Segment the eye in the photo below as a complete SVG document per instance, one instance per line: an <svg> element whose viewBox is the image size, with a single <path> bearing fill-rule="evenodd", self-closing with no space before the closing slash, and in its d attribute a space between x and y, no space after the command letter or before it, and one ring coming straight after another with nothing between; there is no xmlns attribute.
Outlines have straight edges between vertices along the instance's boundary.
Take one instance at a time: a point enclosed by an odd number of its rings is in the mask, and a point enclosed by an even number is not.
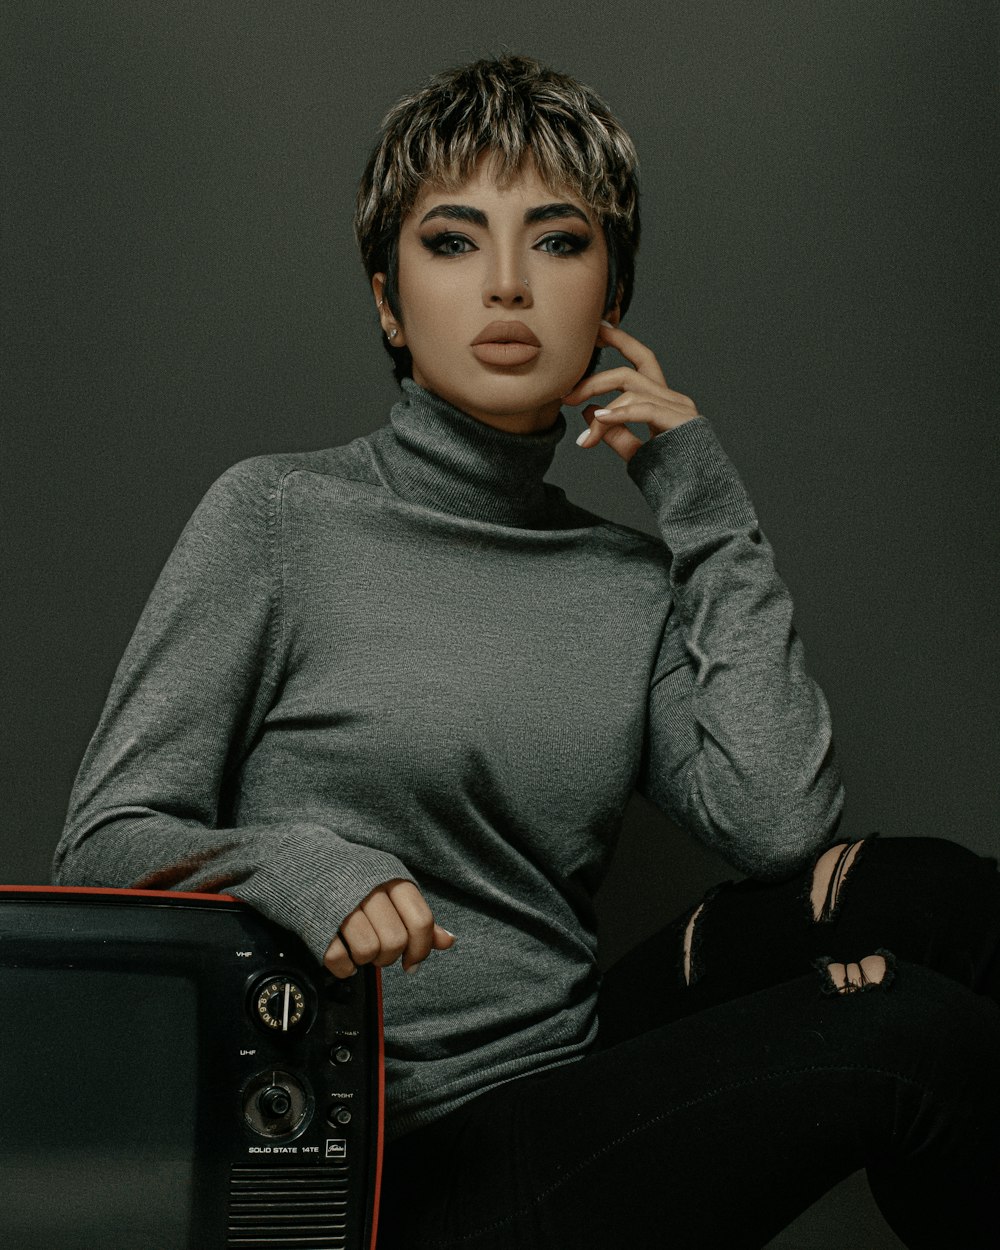
<svg viewBox="0 0 1000 1250"><path fill-rule="evenodd" d="M545 244L555 244L560 245L560 250L550 252L550 254L558 256L569 256L579 253L589 245L590 239L568 232L548 236L540 242L538 246L543 248Z"/></svg>
<svg viewBox="0 0 1000 1250"><path fill-rule="evenodd" d="M536 246L551 255L560 257L575 255L590 245L590 239L570 232L550 234L540 241ZM434 254L444 256L457 256L467 254L468 248L474 248L473 243L463 235L452 232L443 232L430 237L421 237L421 244Z"/></svg>
<svg viewBox="0 0 1000 1250"><path fill-rule="evenodd" d="M463 250L453 250L452 245L470 243L464 236L453 233L441 233L428 238L421 237L421 244L431 252L439 255L450 256L465 254Z"/></svg>

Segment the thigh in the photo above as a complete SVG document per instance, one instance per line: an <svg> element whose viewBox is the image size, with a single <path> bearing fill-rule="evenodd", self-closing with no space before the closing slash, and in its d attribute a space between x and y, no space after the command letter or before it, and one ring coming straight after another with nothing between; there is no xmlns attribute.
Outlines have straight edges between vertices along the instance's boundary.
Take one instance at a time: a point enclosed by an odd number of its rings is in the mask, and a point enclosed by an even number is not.
<svg viewBox="0 0 1000 1250"><path fill-rule="evenodd" d="M847 996L826 994L818 971L670 1023L564 1066L500 1085L440 1121L392 1143L386 1153L380 1250L543 1250L596 1250L618 1245L737 1248L762 1245L828 1188L872 1159L920 1151L938 1166L944 1192L948 1173L971 1175L965 1142L983 1143L1000 1119L996 1080L970 1087L968 1072L994 1072L1000 1046L1000 1013L995 1004L922 967L903 964L891 988Z"/></svg>

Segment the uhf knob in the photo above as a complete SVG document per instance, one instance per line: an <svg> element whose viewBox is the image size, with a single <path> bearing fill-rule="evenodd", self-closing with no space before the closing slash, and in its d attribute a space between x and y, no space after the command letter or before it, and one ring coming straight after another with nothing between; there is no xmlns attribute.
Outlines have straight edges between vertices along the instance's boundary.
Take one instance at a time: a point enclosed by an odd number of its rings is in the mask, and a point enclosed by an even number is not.
<svg viewBox="0 0 1000 1250"><path fill-rule="evenodd" d="M258 1098L258 1102L262 1113L269 1119L280 1119L287 1116L292 1107L292 1101L288 1090L280 1086L273 1085L261 1092Z"/></svg>

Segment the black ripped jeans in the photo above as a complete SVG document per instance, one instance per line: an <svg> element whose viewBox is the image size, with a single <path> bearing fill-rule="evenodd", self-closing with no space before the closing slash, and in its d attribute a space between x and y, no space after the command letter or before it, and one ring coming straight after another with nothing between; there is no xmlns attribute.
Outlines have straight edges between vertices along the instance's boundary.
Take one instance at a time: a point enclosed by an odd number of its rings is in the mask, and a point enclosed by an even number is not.
<svg viewBox="0 0 1000 1250"><path fill-rule="evenodd" d="M386 1147L378 1250L597 1250L761 1247L838 1181L864 1165L879 1209L907 1247L965 1250L1000 1246L1000 880L995 863L944 839L864 838L832 908L829 897L818 922L810 898L814 868L780 884L730 883L709 892L690 932L690 985L685 979L684 943L695 907L636 948L605 974L599 1001L598 1046L577 1062L503 1084ZM827 964L859 960L880 950L885 958L885 976L853 993L837 989Z"/></svg>

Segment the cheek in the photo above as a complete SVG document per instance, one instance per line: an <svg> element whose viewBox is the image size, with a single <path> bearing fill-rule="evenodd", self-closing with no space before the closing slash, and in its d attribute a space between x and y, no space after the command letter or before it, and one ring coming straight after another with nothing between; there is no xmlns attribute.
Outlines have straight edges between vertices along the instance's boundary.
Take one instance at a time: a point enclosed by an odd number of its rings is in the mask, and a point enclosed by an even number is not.
<svg viewBox="0 0 1000 1250"><path fill-rule="evenodd" d="M595 267L568 275L558 291L552 306L553 318L568 332L576 332L585 336L591 333L603 313L607 276L606 267Z"/></svg>
<svg viewBox="0 0 1000 1250"><path fill-rule="evenodd" d="M582 290L578 287L553 305L550 326L568 350L578 354L583 353L587 358L593 349L598 323L603 311L602 303L603 291L596 293L590 288Z"/></svg>
<svg viewBox="0 0 1000 1250"><path fill-rule="evenodd" d="M424 275L420 273L408 273L401 264L399 276L399 287L408 338L419 344L440 345L443 335L450 337L461 324L459 309L461 305L454 290L448 282L439 280L433 282L421 281Z"/></svg>

